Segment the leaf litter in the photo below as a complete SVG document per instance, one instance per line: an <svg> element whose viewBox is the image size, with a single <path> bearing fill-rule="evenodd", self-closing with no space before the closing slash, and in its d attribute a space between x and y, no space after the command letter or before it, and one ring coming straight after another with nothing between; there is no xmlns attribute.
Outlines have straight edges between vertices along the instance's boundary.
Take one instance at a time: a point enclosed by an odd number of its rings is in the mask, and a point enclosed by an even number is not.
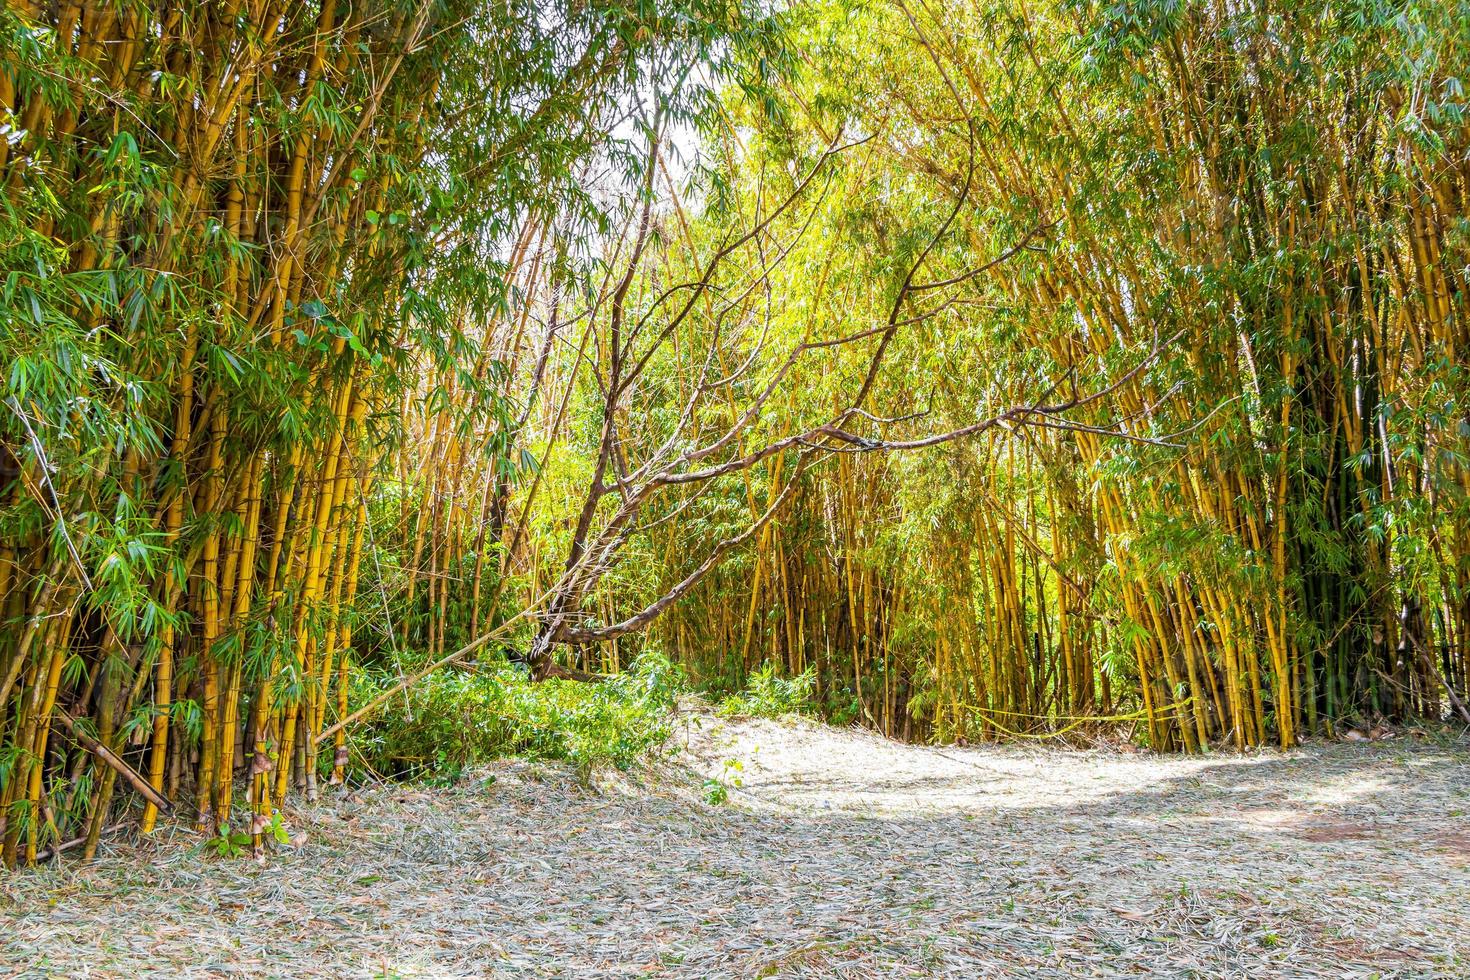
<svg viewBox="0 0 1470 980"><path fill-rule="evenodd" d="M476 771L449 789L386 784L338 792L288 813L293 842L265 863L211 857L185 828L163 828L149 840L110 839L93 866L62 862L0 880L0 974L16 977L339 977L983 977L1438 978L1470 976L1470 747L1463 742L1316 743L1288 752L1186 758L1027 746L922 747L801 720L724 720L696 707L682 715L667 758L632 776L602 775L585 784L563 767L509 760ZM722 805L705 802L711 780L727 788Z"/></svg>

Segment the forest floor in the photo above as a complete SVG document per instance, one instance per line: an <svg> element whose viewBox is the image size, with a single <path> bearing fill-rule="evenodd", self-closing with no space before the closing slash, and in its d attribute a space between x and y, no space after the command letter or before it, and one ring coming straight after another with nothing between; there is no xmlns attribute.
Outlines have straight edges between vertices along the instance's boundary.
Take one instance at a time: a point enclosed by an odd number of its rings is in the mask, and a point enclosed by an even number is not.
<svg viewBox="0 0 1470 980"><path fill-rule="evenodd" d="M1102 977L1470 977L1470 747L1413 740L1312 745L1290 752L1186 758L1026 747L927 748L801 721L723 721L700 711L680 718L674 759L635 779L604 778L587 788L558 767L506 761L444 790L388 785L340 793L291 814L293 842L266 863L209 857L182 832L144 843L112 842L92 867L70 863L0 879L0 976L225 976ZM706 777L732 784L722 805L704 802Z"/></svg>

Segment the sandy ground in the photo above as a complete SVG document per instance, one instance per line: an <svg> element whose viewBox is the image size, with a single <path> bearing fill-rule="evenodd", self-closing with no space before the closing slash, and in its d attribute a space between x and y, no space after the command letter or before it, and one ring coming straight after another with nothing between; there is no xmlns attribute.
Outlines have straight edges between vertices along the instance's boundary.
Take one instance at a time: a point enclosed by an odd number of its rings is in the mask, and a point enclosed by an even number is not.
<svg viewBox="0 0 1470 980"><path fill-rule="evenodd" d="M1190 759L1021 747L924 748L803 722L727 722L696 713L680 721L674 758L650 774L582 787L558 768L506 762L446 790L378 787L342 793L290 815L294 841L265 864L210 857L182 830L142 844L116 841L91 868L71 863L0 879L0 976L233 976L1090 977L1470 977L1470 747L1409 740L1312 746L1288 753ZM726 803L703 802L710 776L730 786Z"/></svg>

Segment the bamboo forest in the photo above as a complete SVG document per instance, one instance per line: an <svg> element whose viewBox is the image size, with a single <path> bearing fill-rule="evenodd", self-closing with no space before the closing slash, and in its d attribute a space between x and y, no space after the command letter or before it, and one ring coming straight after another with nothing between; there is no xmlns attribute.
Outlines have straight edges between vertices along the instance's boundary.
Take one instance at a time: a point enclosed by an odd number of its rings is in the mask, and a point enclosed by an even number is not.
<svg viewBox="0 0 1470 980"><path fill-rule="evenodd" d="M0 976L1470 977L1470 105L1470 4L1456 0L6 0L0 22Z"/></svg>

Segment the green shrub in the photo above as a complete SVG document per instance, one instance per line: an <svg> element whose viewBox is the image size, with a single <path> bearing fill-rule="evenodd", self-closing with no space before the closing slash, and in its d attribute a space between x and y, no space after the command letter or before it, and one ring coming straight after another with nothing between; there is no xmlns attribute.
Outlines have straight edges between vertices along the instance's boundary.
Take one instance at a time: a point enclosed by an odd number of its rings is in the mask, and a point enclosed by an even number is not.
<svg viewBox="0 0 1470 980"><path fill-rule="evenodd" d="M682 671L659 654L644 653L624 672L600 684L556 679L532 683L524 667L498 660L482 663L477 670L444 671L424 679L401 696L392 697L374 721L359 731L352 744L363 764L381 775L423 777L452 782L468 767L503 756L570 762L584 775L601 766L627 768L662 743L670 733L670 711L684 683ZM389 675L379 680L385 685L396 679Z"/></svg>
<svg viewBox="0 0 1470 980"><path fill-rule="evenodd" d="M811 714L814 708L815 673L811 667L794 677L784 678L779 675L777 666L768 661L748 677L745 691L725 697L719 706L718 713L727 717L739 715L766 718L775 718L790 714Z"/></svg>

